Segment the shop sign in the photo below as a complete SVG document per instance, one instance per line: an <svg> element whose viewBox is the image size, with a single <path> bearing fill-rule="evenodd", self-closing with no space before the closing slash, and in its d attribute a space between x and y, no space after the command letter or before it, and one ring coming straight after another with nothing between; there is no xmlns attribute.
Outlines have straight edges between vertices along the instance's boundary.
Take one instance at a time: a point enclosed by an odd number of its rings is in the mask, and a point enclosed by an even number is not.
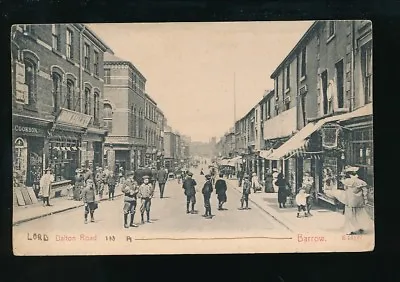
<svg viewBox="0 0 400 282"><path fill-rule="evenodd" d="M322 146L325 148L335 148L338 146L338 142L339 128L333 127L327 127L322 129Z"/></svg>
<svg viewBox="0 0 400 282"><path fill-rule="evenodd" d="M56 121L58 123L62 123L80 127L87 128L90 122L91 118L91 116L77 112L65 109L62 108L60 113Z"/></svg>
<svg viewBox="0 0 400 282"><path fill-rule="evenodd" d="M17 124L15 125L14 126L14 132L17 133L21 133L24 135L36 135L45 136L45 130L41 128L24 125Z"/></svg>

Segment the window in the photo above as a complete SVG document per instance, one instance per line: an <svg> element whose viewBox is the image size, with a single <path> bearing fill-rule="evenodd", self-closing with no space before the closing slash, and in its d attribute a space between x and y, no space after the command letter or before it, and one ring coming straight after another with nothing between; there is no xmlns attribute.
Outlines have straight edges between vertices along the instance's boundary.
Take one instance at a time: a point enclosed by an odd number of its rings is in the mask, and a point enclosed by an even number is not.
<svg viewBox="0 0 400 282"><path fill-rule="evenodd" d="M111 80L110 75L111 77L110 70L111 69L105 69L104 72L104 83L107 84L111 84Z"/></svg>
<svg viewBox="0 0 400 282"><path fill-rule="evenodd" d="M35 104L36 102L36 66L31 60L27 59L24 60L25 68L25 83L27 86L28 104Z"/></svg>
<svg viewBox="0 0 400 282"><path fill-rule="evenodd" d="M104 104L103 108L104 110L104 119L105 129L106 127L109 132L112 132L112 109L111 105L108 104Z"/></svg>
<svg viewBox="0 0 400 282"><path fill-rule="evenodd" d="M286 68L286 81L285 90L289 89L290 87L290 66L289 64Z"/></svg>
<svg viewBox="0 0 400 282"><path fill-rule="evenodd" d="M336 25L335 21L329 21L328 26L328 39L332 38L335 34L335 31Z"/></svg>
<svg viewBox="0 0 400 282"><path fill-rule="evenodd" d="M74 103L74 99L75 95L74 90L74 83L72 80L68 80L67 83L67 90L66 101L66 105L67 109L74 110L76 109Z"/></svg>
<svg viewBox="0 0 400 282"><path fill-rule="evenodd" d="M91 90L89 88L85 88L84 95L84 114L85 114L89 115L90 113L90 94Z"/></svg>
<svg viewBox="0 0 400 282"><path fill-rule="evenodd" d="M94 74L98 76L99 74L99 53L96 51L94 51Z"/></svg>
<svg viewBox="0 0 400 282"><path fill-rule="evenodd" d="M85 43L84 46L84 65L85 69L89 70L90 64L90 47L89 45Z"/></svg>
<svg viewBox="0 0 400 282"><path fill-rule="evenodd" d="M370 41L362 47L361 51L361 55L362 71L364 88L365 104L372 102L372 76L373 72L372 65L372 42Z"/></svg>
<svg viewBox="0 0 400 282"><path fill-rule="evenodd" d="M59 26L55 24L52 24L52 48L57 51L60 51L60 47L59 40L60 39L59 34Z"/></svg>
<svg viewBox="0 0 400 282"><path fill-rule="evenodd" d="M277 76L275 81L276 85L276 89L275 87L276 91L276 100L280 99L279 98L279 76Z"/></svg>
<svg viewBox="0 0 400 282"><path fill-rule="evenodd" d="M352 148L352 164L360 167L359 174L360 178L367 182L369 185L373 185L373 162L374 158L373 141L373 133L372 128L367 128L363 129L355 130L352 134L352 142L351 140Z"/></svg>
<svg viewBox="0 0 400 282"><path fill-rule="evenodd" d="M73 34L71 30L69 29L67 29L66 32L66 57L70 59L73 59Z"/></svg>
<svg viewBox="0 0 400 282"><path fill-rule="evenodd" d="M94 123L95 125L99 125L99 112L100 102L99 100L100 96L98 92L95 92L94 94L93 111L93 115Z"/></svg>
<svg viewBox="0 0 400 282"><path fill-rule="evenodd" d="M137 133L137 121L136 112L136 108L133 108L133 137L136 137Z"/></svg>
<svg viewBox="0 0 400 282"><path fill-rule="evenodd" d="M56 112L58 111L60 107L61 95L61 82L62 80L60 75L56 73L53 73L52 77L53 83L53 90L52 88L53 96L53 111Z"/></svg>
<svg viewBox="0 0 400 282"><path fill-rule="evenodd" d="M323 115L327 114L328 112L328 95L327 91L328 83L328 78L327 71L325 71L321 74L322 84L322 90L323 98L322 96L323 102L322 100L323 106Z"/></svg>
<svg viewBox="0 0 400 282"><path fill-rule="evenodd" d="M337 94L338 108L343 108L344 106L344 69L343 60L342 60L335 64L336 69L337 85Z"/></svg>
<svg viewBox="0 0 400 282"><path fill-rule="evenodd" d="M300 68L301 74L301 78L305 77L306 75L306 48L305 46L302 50L301 55L301 70Z"/></svg>

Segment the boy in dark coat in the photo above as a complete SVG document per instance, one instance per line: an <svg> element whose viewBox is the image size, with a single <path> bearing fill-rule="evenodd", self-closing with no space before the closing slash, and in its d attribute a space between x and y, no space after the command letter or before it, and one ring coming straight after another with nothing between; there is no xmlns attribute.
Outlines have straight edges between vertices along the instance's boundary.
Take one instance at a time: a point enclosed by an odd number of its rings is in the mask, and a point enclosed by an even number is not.
<svg viewBox="0 0 400 282"><path fill-rule="evenodd" d="M139 191L137 182L134 180L132 172L128 172L130 173L127 173L128 178L123 185L122 191L124 194L124 205L123 209L124 215L124 226L125 228L134 227L138 227L134 222L134 218L136 209L137 199L137 195ZM129 213L131 215L130 220L130 224L128 224L128 217Z"/></svg>
<svg viewBox="0 0 400 282"><path fill-rule="evenodd" d="M84 216L85 224L87 223L87 219L89 212L91 217L91 222L94 222L94 211L96 207L95 195L94 184L92 180L88 178L86 185L86 186L82 193L82 199L84 203L85 211Z"/></svg>
<svg viewBox="0 0 400 282"><path fill-rule="evenodd" d="M241 200L241 208L239 209L243 209L244 202L246 205L245 209L248 209L248 204L249 196L251 193L251 182L249 181L249 177L246 173L246 175L244 175L243 190L243 192Z"/></svg>
<svg viewBox="0 0 400 282"><path fill-rule="evenodd" d="M196 191L195 186L197 185L196 181L192 178L193 174L194 173L189 172L188 175L188 176L183 182L182 188L184 189L184 194L186 195L187 203L186 208L187 206L186 213L195 213L194 208L196 201L196 196L195 198ZM191 211L189 211L189 206L191 202Z"/></svg>
<svg viewBox="0 0 400 282"><path fill-rule="evenodd" d="M205 214L203 216L207 218L212 218L211 209L210 198L213 191L212 182L212 178L210 174L206 175L206 182L205 182L203 187L202 192L204 199Z"/></svg>
<svg viewBox="0 0 400 282"><path fill-rule="evenodd" d="M219 202L218 206L218 210L223 210L223 204L227 201L226 190L227 192L227 187L226 182L223 178L223 174L221 172L219 175L220 178L216 181L215 188L217 196L217 198Z"/></svg>
<svg viewBox="0 0 400 282"><path fill-rule="evenodd" d="M157 180L159 185L160 193L160 198L163 198L165 186L166 183L168 178L168 174L165 169L164 167L161 167L158 172L157 175Z"/></svg>
<svg viewBox="0 0 400 282"><path fill-rule="evenodd" d="M117 182L116 176L115 176L113 172L112 171L109 175L108 180L107 178L108 183L109 191L108 190L109 200L114 200L115 187Z"/></svg>

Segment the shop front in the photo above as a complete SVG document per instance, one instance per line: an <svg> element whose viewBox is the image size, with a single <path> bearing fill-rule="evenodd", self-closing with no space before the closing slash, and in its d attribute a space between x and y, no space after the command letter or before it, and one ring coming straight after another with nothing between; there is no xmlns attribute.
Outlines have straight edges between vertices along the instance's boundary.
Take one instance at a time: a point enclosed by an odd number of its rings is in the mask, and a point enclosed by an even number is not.
<svg viewBox="0 0 400 282"><path fill-rule="evenodd" d="M88 128L86 132L82 137L82 141L85 145L86 151L86 155L83 162L86 166L95 167L103 167L104 141L105 141L106 131L101 129L93 128Z"/></svg>
<svg viewBox="0 0 400 282"><path fill-rule="evenodd" d="M28 118L23 119L15 117L13 117L13 171L18 175L20 183L29 187L36 186L38 185L44 168L43 157L44 141L47 134L47 128L50 121L40 121Z"/></svg>
<svg viewBox="0 0 400 282"><path fill-rule="evenodd" d="M114 148L115 156L115 171L119 171L121 167L124 170L122 171L127 171L131 169L130 164L131 156L131 152L129 147L121 147L123 146Z"/></svg>

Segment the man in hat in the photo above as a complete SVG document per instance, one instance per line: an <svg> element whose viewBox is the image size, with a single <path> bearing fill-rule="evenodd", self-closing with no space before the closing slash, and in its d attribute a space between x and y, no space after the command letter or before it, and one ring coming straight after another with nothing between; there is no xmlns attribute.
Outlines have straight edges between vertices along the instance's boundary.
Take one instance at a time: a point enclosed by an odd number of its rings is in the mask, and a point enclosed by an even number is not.
<svg viewBox="0 0 400 282"><path fill-rule="evenodd" d="M80 168L76 169L76 173L74 186L73 195L74 200L80 201L81 200L81 196L82 190L84 186L84 178L82 169L78 169Z"/></svg>
<svg viewBox="0 0 400 282"><path fill-rule="evenodd" d="M164 167L160 167L160 168L157 174L157 180L159 185L160 193L160 198L163 198L165 186L166 183L168 178L168 174L165 169Z"/></svg>
<svg viewBox="0 0 400 282"><path fill-rule="evenodd" d="M187 201L186 206L187 207L186 212L187 214L192 213L192 214L195 213L194 208L196 201L196 196L195 198L196 191L195 186L197 185L196 181L192 178L193 174L194 173L190 172L189 171L188 176L183 182L182 188L184 189L184 193L186 196ZM189 207L191 203L191 211L189 211Z"/></svg>
<svg viewBox="0 0 400 282"><path fill-rule="evenodd" d="M248 209L248 204L249 196L251 193L251 183L247 174L244 175L243 188L241 202L241 210L246 209ZM246 206L244 209L243 206L245 202Z"/></svg>
<svg viewBox="0 0 400 282"><path fill-rule="evenodd" d="M94 211L96 208L97 202L96 204L95 197L94 182L90 179L88 179L86 183L86 187L84 189L82 193L82 199L84 203L85 212L84 213L84 220L85 224L87 223L87 219L89 212L91 217L91 222L94 222Z"/></svg>
<svg viewBox="0 0 400 282"><path fill-rule="evenodd" d="M347 176L342 180L345 190L345 228L348 235L363 234L366 228L370 227L371 221L365 209L365 206L368 201L367 195L368 197L367 183L359 178L357 173L359 169L358 167L347 166L344 171Z"/></svg>
<svg viewBox="0 0 400 282"><path fill-rule="evenodd" d="M223 174L221 172L219 175L219 179L216 181L215 188L217 196L218 202L219 202L218 206L218 210L223 210L223 205L227 200L226 192L227 190L227 186L226 182L223 178Z"/></svg>
<svg viewBox="0 0 400 282"><path fill-rule="evenodd" d="M49 202L50 194L51 190L51 186L54 181L54 176L51 172L51 168L46 168L45 173L41 178L40 181L39 186L40 184L40 190L39 194L42 196L43 202L43 206L51 206Z"/></svg>
<svg viewBox="0 0 400 282"><path fill-rule="evenodd" d="M151 170L151 174L150 178L149 178L153 187L153 191L154 190L156 185L157 179L157 171L155 167L156 166L152 166Z"/></svg>
<svg viewBox="0 0 400 282"><path fill-rule="evenodd" d="M123 186L122 191L124 194L124 205L123 209L124 215L124 227L126 228L133 227L137 227L137 226L134 222L134 218L136 209L137 199L137 195L139 191L137 182L134 180L132 172L127 172L127 179L124 183ZM128 224L128 217L129 213L131 215L130 220L130 224Z"/></svg>
<svg viewBox="0 0 400 282"><path fill-rule="evenodd" d="M143 177L143 183L140 185L139 190L138 196L141 200L141 205L140 209L141 215L141 223L144 224L144 213L146 210L147 222L151 224L150 217L151 199L152 199L154 192L153 186L149 181L150 177L146 175L144 176Z"/></svg>
<svg viewBox="0 0 400 282"><path fill-rule="evenodd" d="M96 172L95 181L95 188L96 194L100 194L100 191L104 188L102 187L103 181L103 169L100 167L98 167Z"/></svg>
<svg viewBox="0 0 400 282"><path fill-rule="evenodd" d="M304 174L302 186L304 187L305 193L309 195L307 198L307 206L306 204L307 209L307 213L308 215L312 215L310 212L311 210L314 197L314 183L313 179L309 173L307 172Z"/></svg>
<svg viewBox="0 0 400 282"><path fill-rule="evenodd" d="M203 187L202 192L204 199L205 214L203 216L207 218L212 218L211 209L210 198L213 191L212 180L212 176L209 174L208 174L205 176L206 180Z"/></svg>

